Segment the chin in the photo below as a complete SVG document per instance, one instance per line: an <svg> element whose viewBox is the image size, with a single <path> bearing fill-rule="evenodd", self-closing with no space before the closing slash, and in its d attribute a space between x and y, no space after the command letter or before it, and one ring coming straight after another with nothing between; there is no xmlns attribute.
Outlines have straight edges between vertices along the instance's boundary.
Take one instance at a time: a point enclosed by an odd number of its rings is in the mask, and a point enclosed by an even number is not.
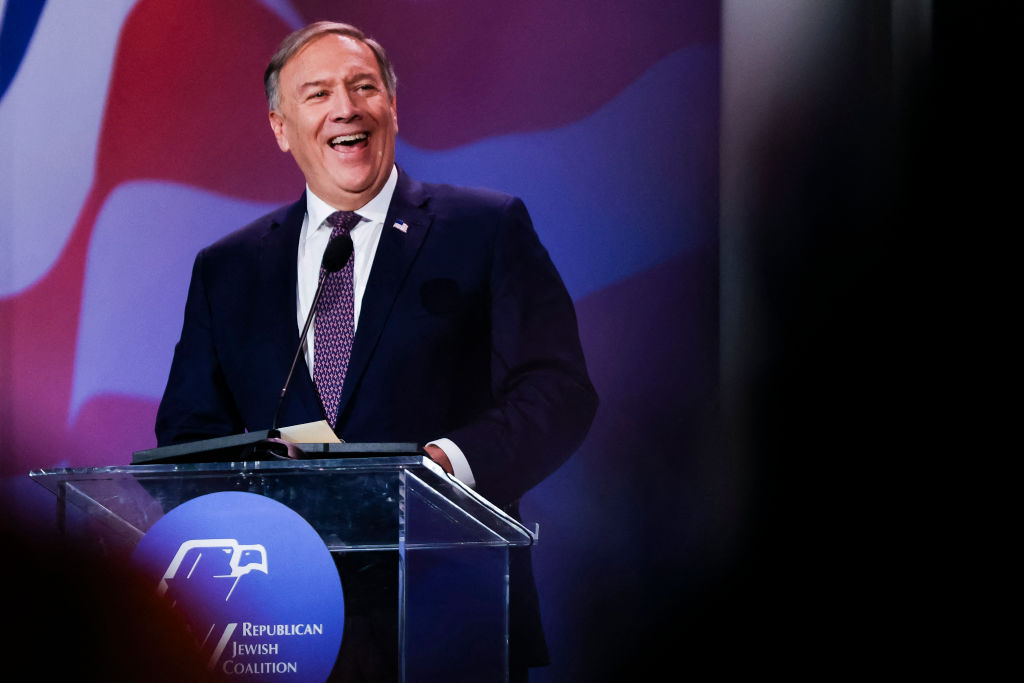
<svg viewBox="0 0 1024 683"><path fill-rule="evenodd" d="M365 191L371 188L374 182L374 176L370 173L349 173L336 175L331 179L333 186L346 192L351 193L357 193Z"/></svg>

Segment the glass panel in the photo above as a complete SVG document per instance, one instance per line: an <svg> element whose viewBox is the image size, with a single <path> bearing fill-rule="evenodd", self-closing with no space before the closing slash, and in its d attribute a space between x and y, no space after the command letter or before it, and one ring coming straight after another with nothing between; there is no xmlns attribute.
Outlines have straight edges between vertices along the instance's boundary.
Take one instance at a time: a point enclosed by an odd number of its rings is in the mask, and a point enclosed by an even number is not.
<svg viewBox="0 0 1024 683"><path fill-rule="evenodd" d="M134 529L144 533L169 510L190 499L216 491L245 491L267 496L293 508L317 529L331 550L352 550L397 549L400 475L407 471L417 474L413 490L435 514L422 516L416 542L505 543L520 546L532 544L533 534L502 511L446 475L431 460L422 457L402 456L377 458L123 466L81 469L40 470L31 473L32 478L56 494L62 504L78 507L120 537Z"/></svg>
<svg viewBox="0 0 1024 683"><path fill-rule="evenodd" d="M508 642L508 542L486 521L482 521L429 484L434 482L428 473L407 471L404 477L403 569L405 582L404 623L406 680L453 680L506 681ZM477 501L459 491L450 493L469 508Z"/></svg>

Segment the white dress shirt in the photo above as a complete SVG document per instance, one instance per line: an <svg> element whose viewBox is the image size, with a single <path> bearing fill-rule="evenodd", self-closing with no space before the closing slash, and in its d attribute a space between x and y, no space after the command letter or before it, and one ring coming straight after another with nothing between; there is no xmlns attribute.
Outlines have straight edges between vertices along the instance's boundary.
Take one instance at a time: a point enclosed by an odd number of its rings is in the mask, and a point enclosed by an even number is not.
<svg viewBox="0 0 1024 683"><path fill-rule="evenodd" d="M297 256L297 326L301 334L319 282L320 265L333 229L323 222L337 210L312 193L307 184L306 191L306 211L300 232ZM353 244L354 331L358 325L362 300L398 177L397 167L393 167L390 176L379 193L362 207L356 210L362 220L350 231ZM429 442L443 450L451 462L455 477L470 487L475 487L475 479L466 457L459 447L449 439L443 438ZM306 339L305 359L312 378L314 365L314 331L315 325L311 325Z"/></svg>

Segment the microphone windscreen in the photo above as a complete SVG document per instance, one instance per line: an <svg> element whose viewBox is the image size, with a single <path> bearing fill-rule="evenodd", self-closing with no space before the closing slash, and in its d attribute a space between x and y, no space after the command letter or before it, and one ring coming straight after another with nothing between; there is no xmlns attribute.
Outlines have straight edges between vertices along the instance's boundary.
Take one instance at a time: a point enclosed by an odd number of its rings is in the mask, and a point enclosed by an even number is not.
<svg viewBox="0 0 1024 683"><path fill-rule="evenodd" d="M326 272L331 273L338 271L346 264L353 251L353 244L351 238L347 233L334 238L330 241L323 255L321 266Z"/></svg>

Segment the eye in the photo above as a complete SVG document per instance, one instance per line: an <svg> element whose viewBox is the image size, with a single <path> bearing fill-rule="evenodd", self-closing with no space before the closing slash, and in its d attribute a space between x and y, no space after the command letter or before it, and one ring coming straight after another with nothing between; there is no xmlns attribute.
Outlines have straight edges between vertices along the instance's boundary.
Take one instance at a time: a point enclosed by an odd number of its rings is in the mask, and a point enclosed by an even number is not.
<svg viewBox="0 0 1024 683"><path fill-rule="evenodd" d="M316 91L309 94L308 99L317 99L326 97L328 94L328 90L323 89Z"/></svg>
<svg viewBox="0 0 1024 683"><path fill-rule="evenodd" d="M377 89L375 85L371 84L362 84L357 86L357 90L362 91L376 91Z"/></svg>

